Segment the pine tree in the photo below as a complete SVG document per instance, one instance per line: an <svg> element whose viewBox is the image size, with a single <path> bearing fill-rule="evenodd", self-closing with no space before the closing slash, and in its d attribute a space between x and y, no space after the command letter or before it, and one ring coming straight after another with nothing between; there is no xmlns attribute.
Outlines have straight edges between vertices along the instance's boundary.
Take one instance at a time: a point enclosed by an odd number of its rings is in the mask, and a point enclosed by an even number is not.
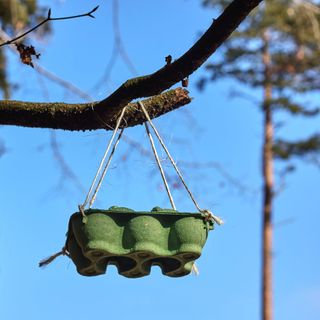
<svg viewBox="0 0 320 320"><path fill-rule="evenodd" d="M264 132L262 153L263 165L263 199L262 276L262 320L272 320L272 299L272 206L274 198L274 160L289 160L294 157L318 157L320 149L320 132L316 133L310 137L303 137L298 141L289 141L274 136L274 117L277 110L284 110L293 116L314 117L319 113L319 108L310 108L305 99L307 93L314 92L320 88L320 6L318 1L288 0L265 0L263 4L253 12L224 45L220 52L220 58L206 65L209 76L201 79L198 84L201 90L209 80L214 81L224 77L229 77L238 81L242 85L262 91L261 102L258 106L264 114ZM205 6L217 8L223 8L231 2L224 0L202 0Z"/></svg>

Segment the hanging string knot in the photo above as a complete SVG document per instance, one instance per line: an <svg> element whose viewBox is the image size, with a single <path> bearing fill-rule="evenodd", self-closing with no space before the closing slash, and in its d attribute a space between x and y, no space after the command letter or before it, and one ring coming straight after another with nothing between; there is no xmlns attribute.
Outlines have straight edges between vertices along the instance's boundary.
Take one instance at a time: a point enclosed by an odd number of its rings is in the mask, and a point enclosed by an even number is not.
<svg viewBox="0 0 320 320"><path fill-rule="evenodd" d="M83 218L82 221L84 224L87 222L87 217L84 210L84 205L80 205L79 203L78 207L79 211L81 214Z"/></svg>
<svg viewBox="0 0 320 320"><path fill-rule="evenodd" d="M225 224L224 223L224 221L219 217L215 215L210 211L206 209L202 209L204 210L199 211L203 214L205 222L206 221L212 221L218 224L219 225Z"/></svg>
<svg viewBox="0 0 320 320"><path fill-rule="evenodd" d="M39 262L39 267L44 267L48 265L52 262L58 257L62 255L64 256L65 255L69 256L70 255L66 247L64 246L61 250L61 251L53 255L48 258L44 259Z"/></svg>

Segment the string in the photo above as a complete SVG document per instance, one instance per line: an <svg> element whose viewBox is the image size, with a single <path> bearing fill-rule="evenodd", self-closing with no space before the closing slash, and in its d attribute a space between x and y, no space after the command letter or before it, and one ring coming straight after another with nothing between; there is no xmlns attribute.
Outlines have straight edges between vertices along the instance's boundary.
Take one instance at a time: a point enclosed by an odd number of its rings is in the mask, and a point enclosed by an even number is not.
<svg viewBox="0 0 320 320"><path fill-rule="evenodd" d="M85 216L84 211L84 209L88 202L94 187L96 183L98 177L101 171L105 161L106 157L109 152L110 148L115 137L117 131L120 125L122 119L124 115L126 108L127 107L124 107L117 121L116 126L111 137L107 146L105 152L101 161L98 169L93 180L86 197L84 203L81 205L79 205L79 209L82 215Z"/></svg>
<svg viewBox="0 0 320 320"><path fill-rule="evenodd" d="M208 218L212 218L216 223L220 225L223 224L223 220L220 218L212 214L213 213L206 209L201 209L194 197L191 191L187 185L180 171L171 155L168 150L165 144L153 123L149 115L142 102L140 100L138 103L145 115L148 121L159 141L161 145L166 153L176 172L185 188L198 211L203 214Z"/></svg>
<svg viewBox="0 0 320 320"><path fill-rule="evenodd" d="M61 255L65 255L69 256L70 255L66 248L67 247L63 247L61 251L47 258L40 261L39 263L39 267L41 267L41 268L46 266L52 262L54 260Z"/></svg>
<svg viewBox="0 0 320 320"><path fill-rule="evenodd" d="M173 200L168 183L167 182L163 169L157 153L153 139L148 126L147 122L144 122L145 126L150 142L155 158L164 184L173 210L176 210L176 207Z"/></svg>
<svg viewBox="0 0 320 320"><path fill-rule="evenodd" d="M99 166L92 183L87 194L84 202L82 205L78 205L79 210L83 217L83 223L86 223L87 216L86 215L84 209L88 202L95 184L104 164L107 155L109 151L124 115L126 108L125 106L122 110L120 115L116 123L116 126L111 137ZM125 128L122 128L112 149L111 153L105 166L96 188L90 201L90 208L95 200L98 191L106 174L107 170L109 166L114 153L122 135ZM69 256L70 255L66 247L63 247L61 251L39 262L39 267L43 267L49 264L54 260L61 255L65 255Z"/></svg>
<svg viewBox="0 0 320 320"><path fill-rule="evenodd" d="M110 164L115 151L122 136L124 129L125 128L122 128L119 134L111 152L108 159L98 183L93 195L91 199L89 204L89 208L91 208L96 198L98 192L101 186L103 179L104 181L105 176Z"/></svg>

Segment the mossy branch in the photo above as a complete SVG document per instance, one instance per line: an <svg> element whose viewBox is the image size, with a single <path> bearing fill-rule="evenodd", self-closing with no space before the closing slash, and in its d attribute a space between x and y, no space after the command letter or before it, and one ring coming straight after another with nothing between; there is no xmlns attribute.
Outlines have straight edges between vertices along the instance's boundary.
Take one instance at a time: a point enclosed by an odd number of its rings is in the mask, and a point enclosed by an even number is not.
<svg viewBox="0 0 320 320"><path fill-rule="evenodd" d="M115 125L115 121L117 117L109 113L110 108L105 108L104 101L98 102L78 104L52 103L40 103L16 101L5 100L0 102L0 124L13 125L28 127L33 127L72 130L80 130L113 129ZM152 97L145 100L143 102L151 117L154 118L191 102L191 98L188 95L188 91L181 88L177 88ZM134 126L145 122L145 117L136 103L129 103L123 122L126 127Z"/></svg>

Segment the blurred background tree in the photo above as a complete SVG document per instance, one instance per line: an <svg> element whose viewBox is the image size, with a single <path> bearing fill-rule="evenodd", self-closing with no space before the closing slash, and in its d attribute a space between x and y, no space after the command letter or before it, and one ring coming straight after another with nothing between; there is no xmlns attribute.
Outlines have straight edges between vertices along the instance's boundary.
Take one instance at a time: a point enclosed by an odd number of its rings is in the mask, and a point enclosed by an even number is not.
<svg viewBox="0 0 320 320"><path fill-rule="evenodd" d="M311 136L299 138L295 140L288 140L274 136L274 132L277 127L274 117L278 111L283 111L295 116L314 118L319 114L319 108L311 103L313 94L320 89L320 7L318 1L289 0L267 0L252 13L224 45L216 59L206 65L207 75L200 80L198 84L200 89L204 89L209 81L216 81L227 76L239 82L242 86L250 88L250 93L245 93L246 97L253 97L264 116L264 127L263 146L261 152L263 184L263 198L262 215L263 219L262 258L262 320L271 320L273 311L272 298L272 266L273 200L277 189L274 182L274 160L284 160L285 164L281 172L290 173L295 167L289 161L295 157L310 160L319 165L320 133L315 131ZM204 0L202 5L220 9L228 5L231 1L217 0ZM262 97L256 101L256 95L262 93Z"/></svg>

